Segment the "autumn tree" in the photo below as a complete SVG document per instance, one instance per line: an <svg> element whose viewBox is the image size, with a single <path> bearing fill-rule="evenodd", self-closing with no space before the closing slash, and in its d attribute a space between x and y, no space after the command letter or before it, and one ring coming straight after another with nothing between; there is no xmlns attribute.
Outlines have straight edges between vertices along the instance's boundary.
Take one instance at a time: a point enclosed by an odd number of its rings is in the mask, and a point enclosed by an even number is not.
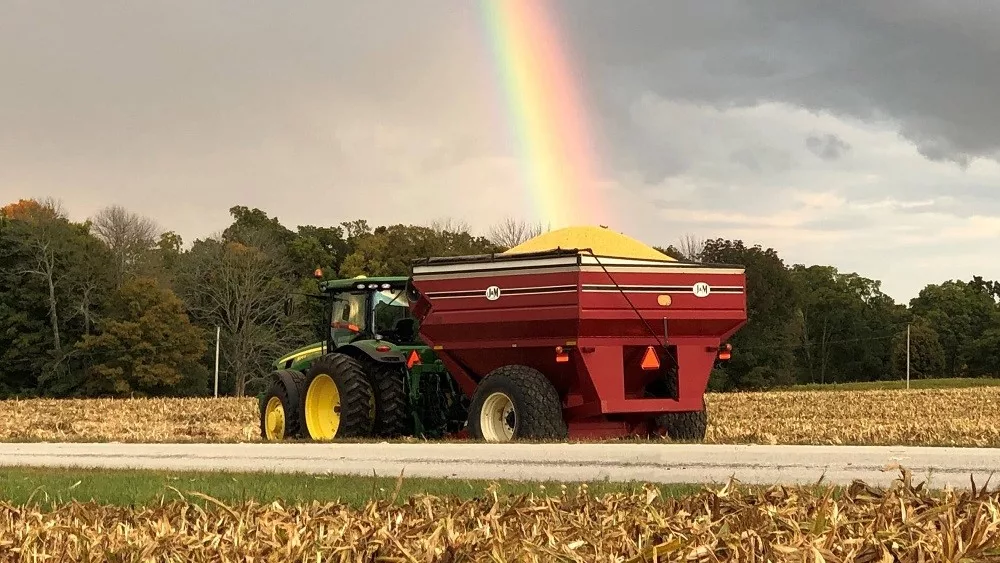
<svg viewBox="0 0 1000 563"><path fill-rule="evenodd" d="M99 334L85 336L76 346L86 363L83 391L89 396L130 396L198 395L207 393L209 373L202 361L206 349L205 336L202 330L192 324L180 299L151 278L134 278L125 282L115 295L106 319L101 324Z"/></svg>
<svg viewBox="0 0 1000 563"><path fill-rule="evenodd" d="M3 350L0 374L6 381L1 387L59 394L72 388L73 343L85 334L91 333L109 293L109 256L102 244L90 234L89 225L70 222L58 203L50 200L24 200L15 205L5 207L0 225L0 324L0 346Z"/></svg>

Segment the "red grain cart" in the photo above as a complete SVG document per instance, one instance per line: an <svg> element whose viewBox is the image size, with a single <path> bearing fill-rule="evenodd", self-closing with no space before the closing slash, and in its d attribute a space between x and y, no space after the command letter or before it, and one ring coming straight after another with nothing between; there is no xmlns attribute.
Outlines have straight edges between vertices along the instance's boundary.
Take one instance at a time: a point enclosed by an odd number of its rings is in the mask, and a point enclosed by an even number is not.
<svg viewBox="0 0 1000 563"><path fill-rule="evenodd" d="M747 322L745 276L743 267L597 256L587 250L559 250L534 253L421 259L414 263L410 292L412 311L420 321L420 335L434 350L471 400L468 430L474 438L488 440L621 437L634 434L665 433L676 439L703 439L706 422L704 395L710 373L717 360L728 358L730 346L724 342Z"/></svg>

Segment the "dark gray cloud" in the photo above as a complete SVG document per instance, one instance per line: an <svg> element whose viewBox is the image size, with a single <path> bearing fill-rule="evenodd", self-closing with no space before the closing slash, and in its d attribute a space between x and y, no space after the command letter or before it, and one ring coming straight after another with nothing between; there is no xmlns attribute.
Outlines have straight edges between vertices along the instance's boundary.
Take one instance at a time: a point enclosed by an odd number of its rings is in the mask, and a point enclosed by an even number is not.
<svg viewBox="0 0 1000 563"><path fill-rule="evenodd" d="M700 2L696 0L667 2L632 0L624 10L619 4L593 0L564 0L560 3L571 19L580 60L586 64L593 102L607 113L603 125L613 130L628 122L619 115L623 109L614 93L624 88L634 91L648 90L669 99L694 101L720 107L745 106L773 100L859 119L884 119L897 123L901 134L918 145L924 156L964 164L974 157L995 157L1000 149L1000 109L993 100L1000 89L1000 34L1000 11L990 3L967 0L943 3L920 0L889 0L875 3L862 0L783 2L775 0ZM629 131L611 131L616 141L631 138Z"/></svg>
<svg viewBox="0 0 1000 563"><path fill-rule="evenodd" d="M830 134L824 135L811 135L806 138L805 144L809 151L824 160L831 161L840 159L850 148L850 145L835 135Z"/></svg>

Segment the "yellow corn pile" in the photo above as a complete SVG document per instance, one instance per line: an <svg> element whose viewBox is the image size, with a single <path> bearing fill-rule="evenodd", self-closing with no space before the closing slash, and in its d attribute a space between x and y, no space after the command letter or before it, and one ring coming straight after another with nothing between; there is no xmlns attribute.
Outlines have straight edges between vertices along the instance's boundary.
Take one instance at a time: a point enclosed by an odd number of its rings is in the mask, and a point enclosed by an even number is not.
<svg viewBox="0 0 1000 563"><path fill-rule="evenodd" d="M775 392L707 395L709 422L706 441L710 443L752 443L1000 446L1000 427L996 423L996 414L1000 408L1000 387L922 390ZM45 400L0 401L0 441L24 441L231 442L259 440L259 413L256 398L222 399Z"/></svg>
<svg viewBox="0 0 1000 563"><path fill-rule="evenodd" d="M537 252L558 249L591 249L596 255L601 256L669 261L675 261L674 259L633 238L602 227L579 226L565 228L541 234L505 252L504 254L513 254Z"/></svg>
<svg viewBox="0 0 1000 563"><path fill-rule="evenodd" d="M788 488L751 491L735 485L681 499L660 499L653 488L639 494L588 495L585 489L552 497L499 497L489 494L472 501L432 497L414 497L401 504L378 500L359 510L336 504L289 505L249 503L230 506L206 497L199 504L176 500L141 509L72 503L48 508L0 504L0 561L215 561L455 562L460 561L524 562L777 561L996 561L1000 540L1000 498L982 491L950 492L934 497L911 485L907 473L889 490L876 490L857 482L836 500L830 491Z"/></svg>

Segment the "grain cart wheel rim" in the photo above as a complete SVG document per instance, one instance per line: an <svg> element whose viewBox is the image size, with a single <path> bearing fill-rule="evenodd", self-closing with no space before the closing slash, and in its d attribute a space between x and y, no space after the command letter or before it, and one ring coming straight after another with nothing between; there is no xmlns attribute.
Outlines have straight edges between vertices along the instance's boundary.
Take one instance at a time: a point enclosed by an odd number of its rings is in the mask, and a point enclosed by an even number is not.
<svg viewBox="0 0 1000 563"><path fill-rule="evenodd" d="M267 440L282 440L285 436L285 418L284 407L280 398L276 396L272 396L268 401L265 410L265 431Z"/></svg>
<svg viewBox="0 0 1000 563"><path fill-rule="evenodd" d="M341 400L339 389L333 378L326 374L319 374L310 382L305 399L305 411L307 427L313 438L321 440L331 440L336 437L340 426Z"/></svg>
<svg viewBox="0 0 1000 563"><path fill-rule="evenodd" d="M491 442L506 442L512 440L516 426L517 416L513 401L509 396L501 392L495 392L487 397L480 412L480 427L485 440Z"/></svg>

